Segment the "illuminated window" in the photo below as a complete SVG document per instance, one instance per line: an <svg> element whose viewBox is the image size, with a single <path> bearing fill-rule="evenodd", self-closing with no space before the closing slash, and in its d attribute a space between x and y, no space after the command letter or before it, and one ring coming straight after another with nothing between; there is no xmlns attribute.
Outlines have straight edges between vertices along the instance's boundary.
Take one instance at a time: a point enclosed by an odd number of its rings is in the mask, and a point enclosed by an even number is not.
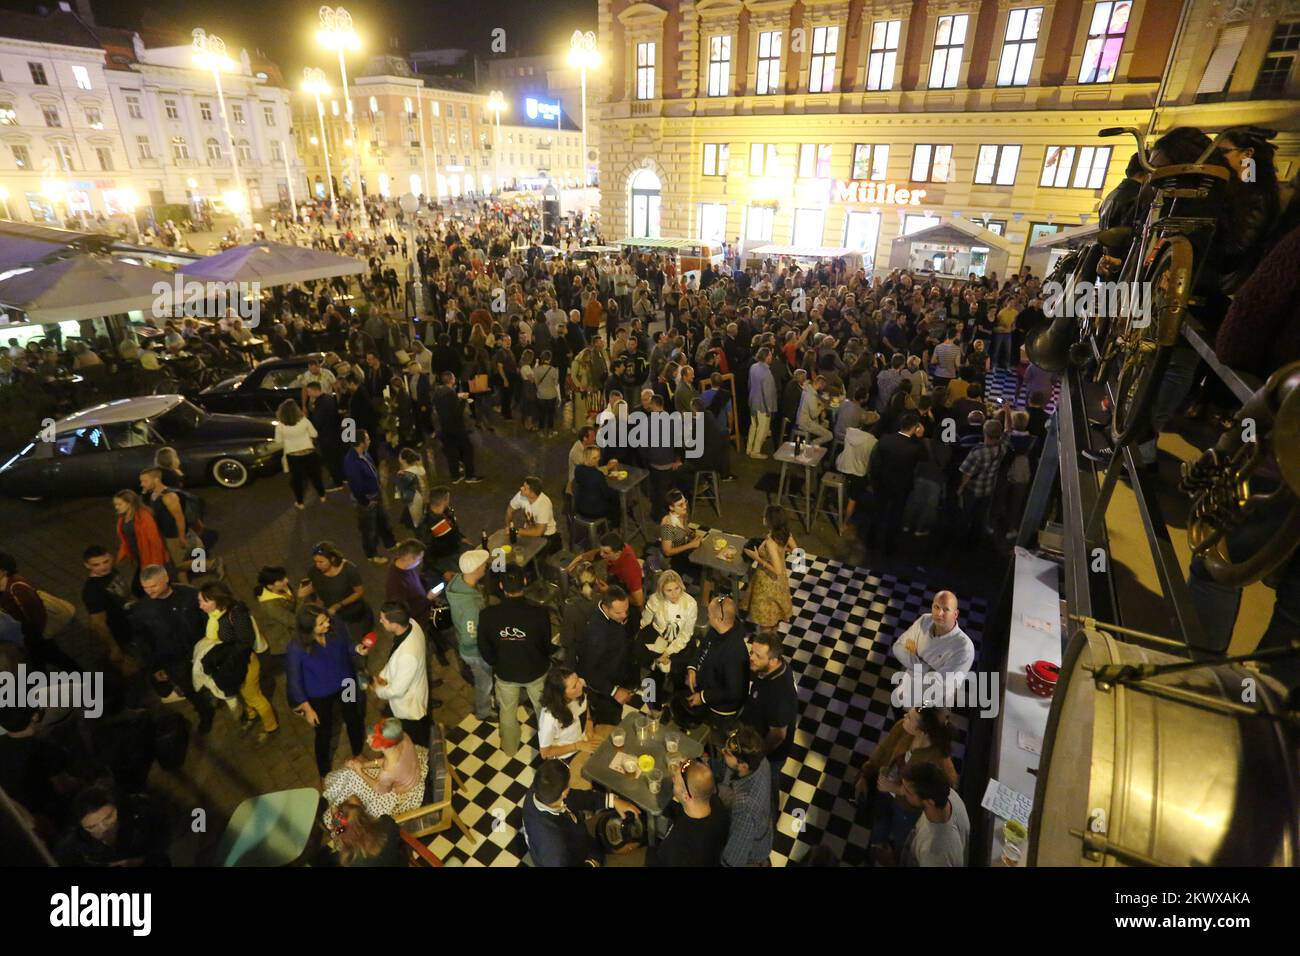
<svg viewBox="0 0 1300 956"><path fill-rule="evenodd" d="M729 158L729 144L723 144L705 143L703 147L703 176L726 176Z"/></svg>
<svg viewBox="0 0 1300 956"><path fill-rule="evenodd" d="M941 16L938 21L930 73L929 88L934 89L956 88L959 80L963 50L969 17L964 15Z"/></svg>
<svg viewBox="0 0 1300 956"><path fill-rule="evenodd" d="M656 44L652 42L637 43L636 60L636 99L641 100L647 100L655 98L655 51Z"/></svg>
<svg viewBox="0 0 1300 956"><path fill-rule="evenodd" d="M1110 147L1048 146L1039 186L1055 188L1076 188L1099 189L1104 185L1112 151Z"/></svg>
<svg viewBox="0 0 1300 956"><path fill-rule="evenodd" d="M974 182L977 184L1014 185L1021 149L1020 145L981 145L979 149Z"/></svg>
<svg viewBox="0 0 1300 956"><path fill-rule="evenodd" d="M814 27L808 92L813 93L830 92L834 90L836 57L839 27L835 26Z"/></svg>
<svg viewBox="0 0 1300 956"><path fill-rule="evenodd" d="M866 89L874 91L892 90L898 50L901 27L901 20L873 22Z"/></svg>
<svg viewBox="0 0 1300 956"><path fill-rule="evenodd" d="M773 237L775 207L769 206L756 206L752 205L748 207L746 219L746 239L753 241L771 241Z"/></svg>
<svg viewBox="0 0 1300 956"><path fill-rule="evenodd" d="M775 144L767 144L755 143L750 146L749 169L749 176L758 177L777 174L777 148Z"/></svg>
<svg viewBox="0 0 1300 956"><path fill-rule="evenodd" d="M888 145L878 144L855 144L854 149L852 171L852 180L868 180L883 181L886 177L889 149Z"/></svg>
<svg viewBox="0 0 1300 956"><path fill-rule="evenodd" d="M756 93L760 95L779 93L782 33L778 31L760 32L759 38L756 85Z"/></svg>
<svg viewBox="0 0 1300 956"><path fill-rule="evenodd" d="M950 181L952 145L917 144L914 149L911 171L911 180L915 182L925 182L944 183Z"/></svg>
<svg viewBox="0 0 1300 956"><path fill-rule="evenodd" d="M1042 7L1010 10L1001 56L997 81L997 86L1025 86L1029 83L1043 11Z"/></svg>
<svg viewBox="0 0 1300 956"><path fill-rule="evenodd" d="M799 151L798 174L799 178L829 178L830 174L832 147L828 144L801 144Z"/></svg>
<svg viewBox="0 0 1300 956"><path fill-rule="evenodd" d="M709 59L707 93L710 96L726 96L730 90L731 36L710 36L709 43Z"/></svg>
<svg viewBox="0 0 1300 956"><path fill-rule="evenodd" d="M1115 1L1106 0L1095 5L1078 77L1078 83L1107 83L1114 79L1132 7L1130 0Z"/></svg>
<svg viewBox="0 0 1300 956"><path fill-rule="evenodd" d="M72 68L74 79L77 88L84 90L91 90L92 88L88 71L85 66L77 65L73 65Z"/></svg>
<svg viewBox="0 0 1300 956"><path fill-rule="evenodd" d="M32 169L30 153L27 146L18 144L11 144L10 149L18 169Z"/></svg>

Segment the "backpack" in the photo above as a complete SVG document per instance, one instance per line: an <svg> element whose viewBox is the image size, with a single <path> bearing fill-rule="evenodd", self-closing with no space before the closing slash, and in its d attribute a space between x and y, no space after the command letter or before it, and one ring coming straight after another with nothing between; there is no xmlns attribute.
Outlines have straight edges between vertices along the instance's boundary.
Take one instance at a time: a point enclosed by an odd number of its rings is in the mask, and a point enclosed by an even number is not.
<svg viewBox="0 0 1300 956"><path fill-rule="evenodd" d="M206 512L206 504L203 498L195 493L175 488L169 488L168 490L175 493L181 500L183 512L187 527L192 527L197 531L202 531Z"/></svg>

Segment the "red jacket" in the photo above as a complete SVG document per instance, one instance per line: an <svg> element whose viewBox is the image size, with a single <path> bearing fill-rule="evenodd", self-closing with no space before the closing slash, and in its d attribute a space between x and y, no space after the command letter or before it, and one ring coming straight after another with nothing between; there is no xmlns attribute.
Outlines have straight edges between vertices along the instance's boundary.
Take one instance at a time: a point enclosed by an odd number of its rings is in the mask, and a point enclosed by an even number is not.
<svg viewBox="0 0 1300 956"><path fill-rule="evenodd" d="M134 515L133 528L140 567L156 564L166 566L169 562L169 556L159 530L151 512L147 506L138 509ZM134 557L124 534L124 521L120 516L117 523L117 533L120 547L117 556L118 561Z"/></svg>

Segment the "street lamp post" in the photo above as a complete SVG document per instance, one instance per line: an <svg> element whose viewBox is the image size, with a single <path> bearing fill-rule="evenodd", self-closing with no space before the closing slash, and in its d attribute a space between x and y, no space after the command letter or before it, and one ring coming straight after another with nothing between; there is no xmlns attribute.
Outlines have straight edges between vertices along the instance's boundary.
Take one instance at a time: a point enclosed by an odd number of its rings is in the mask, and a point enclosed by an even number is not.
<svg viewBox="0 0 1300 956"><path fill-rule="evenodd" d="M331 171L322 95L329 93L329 87L322 70L318 68L308 67L303 70L302 90L314 94L317 107L321 139L332 217L337 217L337 204Z"/></svg>
<svg viewBox="0 0 1300 956"><path fill-rule="evenodd" d="M232 70L235 63L227 56L224 42L219 36L205 33L203 29L197 28L192 31L192 53L194 62L201 68L211 70L215 83L221 117L229 151L237 190L241 198L241 209L237 211L241 229L251 227L251 200L246 189L239 163L239 159L228 118L221 79L222 70Z"/></svg>
<svg viewBox="0 0 1300 956"><path fill-rule="evenodd" d="M501 113L507 108L503 92L494 89L489 95L487 107L495 115L495 126L493 152L494 158L494 186L498 193L502 192L500 177L500 121Z"/></svg>
<svg viewBox="0 0 1300 956"><path fill-rule="evenodd" d="M337 51L350 138L352 143L353 193L358 201L362 198L359 158L359 141L355 125L353 108L349 92L344 51L360 49L360 39L353 27L351 15L342 7L333 8L323 5L319 10L321 28L317 35L318 41L326 47Z"/></svg>
<svg viewBox="0 0 1300 956"><path fill-rule="evenodd" d="M415 236L415 218L420 205L418 197L409 191L400 196L399 204L404 214L406 232L408 267L408 276L411 282L411 302L413 315L408 318L412 343L415 338L415 319L423 315L423 296L422 277L417 263Z"/></svg>
<svg viewBox="0 0 1300 956"><path fill-rule="evenodd" d="M591 31L584 32L575 30L571 37L569 59L569 65L578 67L580 71L582 126L581 134L582 152L581 158L582 168L582 187L587 187L589 178L587 144L587 70L599 65L600 57L597 47L597 39L595 33Z"/></svg>

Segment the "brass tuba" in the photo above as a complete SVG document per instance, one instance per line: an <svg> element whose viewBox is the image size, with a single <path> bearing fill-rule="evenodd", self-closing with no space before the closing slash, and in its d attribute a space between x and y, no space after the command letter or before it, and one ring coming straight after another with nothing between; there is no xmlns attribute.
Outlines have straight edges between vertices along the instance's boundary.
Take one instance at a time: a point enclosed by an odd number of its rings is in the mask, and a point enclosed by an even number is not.
<svg viewBox="0 0 1300 956"><path fill-rule="evenodd" d="M1222 584L1241 586L1260 580L1282 564L1300 541L1300 360L1279 369L1237 412L1232 423L1213 448L1207 449L1197 461L1183 464L1180 488L1193 498L1188 524L1188 540L1194 554L1202 557L1211 576ZM1235 561L1229 554L1228 537L1250 523L1271 525L1271 532L1249 557ZM1259 491L1259 484L1268 484L1269 490Z"/></svg>
<svg viewBox="0 0 1300 956"><path fill-rule="evenodd" d="M1091 353L1086 347L1080 348L1081 334L1086 334L1096 326L1098 317L1087 314L1077 314L1073 308L1076 288L1083 282L1094 282L1097 277L1097 267L1109 244L1124 238L1118 230L1106 230L1098 234L1098 239L1079 249L1071 251L1061 258L1040 291L1043 301L1043 310L1048 319L1027 332L1025 342L1026 352L1032 362L1047 371L1062 373L1070 364L1082 364Z"/></svg>

